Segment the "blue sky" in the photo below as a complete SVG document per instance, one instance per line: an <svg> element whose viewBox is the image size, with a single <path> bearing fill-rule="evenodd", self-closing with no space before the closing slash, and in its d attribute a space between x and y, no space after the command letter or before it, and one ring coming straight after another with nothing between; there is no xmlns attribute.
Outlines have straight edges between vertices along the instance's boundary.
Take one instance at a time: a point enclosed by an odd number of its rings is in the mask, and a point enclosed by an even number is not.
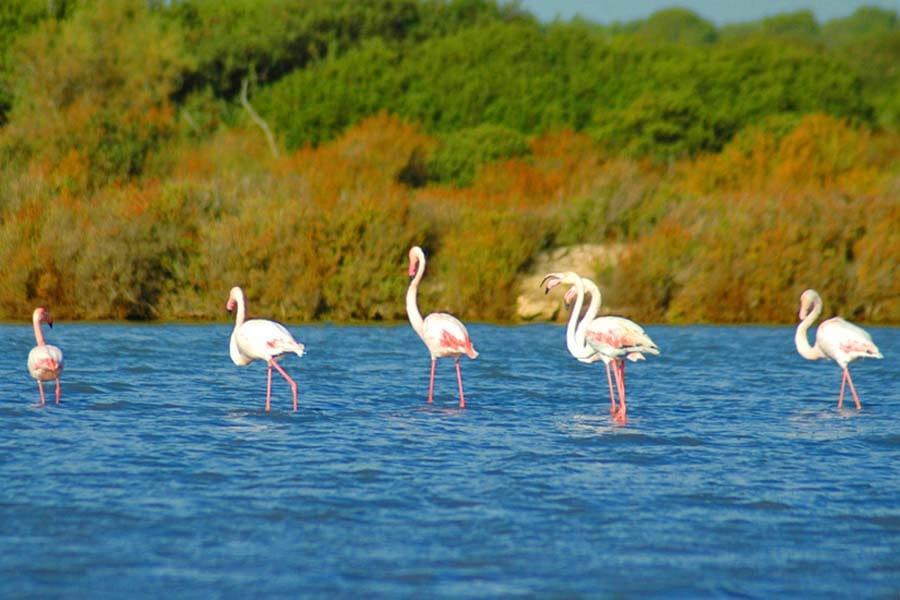
<svg viewBox="0 0 900 600"><path fill-rule="evenodd" d="M598 22L627 21L645 17L659 9L674 6L686 7L717 24L755 20L769 15L806 9L812 10L820 22L852 13L859 6L877 6L900 12L900 0L870 0L866 1L848 0L522 0L522 6L544 20L552 20L556 15L566 20L577 14Z"/></svg>

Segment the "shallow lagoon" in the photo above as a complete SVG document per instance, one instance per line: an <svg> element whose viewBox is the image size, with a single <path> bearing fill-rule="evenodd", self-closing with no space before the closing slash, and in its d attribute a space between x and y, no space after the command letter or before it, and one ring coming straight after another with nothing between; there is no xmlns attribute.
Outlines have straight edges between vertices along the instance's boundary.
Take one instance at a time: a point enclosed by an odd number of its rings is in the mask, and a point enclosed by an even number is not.
<svg viewBox="0 0 900 600"><path fill-rule="evenodd" d="M439 361L435 405L425 405L430 360L410 327L291 326L309 354L282 363L300 384L300 412L291 413L289 387L275 375L272 413L264 413L265 369L260 363L238 369L228 359L229 326L60 324L47 334L66 354L62 406L36 407L37 389L24 367L33 338L29 324L0 326L0 502L0 597L152 597L168 591L179 597L413 596L440 597L745 595L750 597L892 595L900 590L900 329L868 328L887 359L857 362L851 367L864 409L835 409L841 371L831 362L810 363L796 354L788 327L647 327L663 355L627 368L630 419L624 428L611 421L603 366L579 364L566 353L562 326L469 326L480 358L463 362L468 408L457 410L453 362Z"/></svg>

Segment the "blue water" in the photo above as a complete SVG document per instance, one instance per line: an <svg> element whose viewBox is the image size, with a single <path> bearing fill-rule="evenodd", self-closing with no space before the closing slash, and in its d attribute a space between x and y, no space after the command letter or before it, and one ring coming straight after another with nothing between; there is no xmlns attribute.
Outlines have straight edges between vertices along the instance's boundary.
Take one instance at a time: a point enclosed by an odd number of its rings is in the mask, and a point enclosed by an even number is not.
<svg viewBox="0 0 900 600"><path fill-rule="evenodd" d="M264 413L265 368L260 364L238 369L228 359L229 326L58 324L47 336L66 353L62 406L37 407L37 389L24 368L33 333L27 324L0 327L0 598L264 597L411 597L422 598L682 596L800 597L897 596L900 588L900 329L869 328L887 359L856 362L851 368L865 408L836 410L841 371L832 363L809 363L794 352L791 328L648 327L664 354L628 368L629 420L625 427L611 422L603 366L579 364L566 353L563 327L546 325L515 327L469 326L480 358L462 363L469 407L458 411L452 362L439 361L435 405L425 405L430 360L410 327L290 327L309 352L281 363L300 383L300 411L290 412L290 389L275 375L272 413Z"/></svg>

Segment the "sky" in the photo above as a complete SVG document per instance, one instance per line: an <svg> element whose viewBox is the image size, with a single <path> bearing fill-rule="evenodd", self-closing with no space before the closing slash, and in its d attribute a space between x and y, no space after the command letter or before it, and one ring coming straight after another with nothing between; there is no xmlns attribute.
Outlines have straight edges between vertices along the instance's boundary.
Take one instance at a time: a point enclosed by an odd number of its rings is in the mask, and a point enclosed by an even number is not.
<svg viewBox="0 0 900 600"><path fill-rule="evenodd" d="M687 8L718 25L730 23L756 20L770 15L807 9L812 10L820 22L849 15L860 6L876 6L894 10L900 13L900 0L522 0L521 5L544 21L556 18L568 19L577 14L596 22L607 23L644 18L660 9L675 6Z"/></svg>

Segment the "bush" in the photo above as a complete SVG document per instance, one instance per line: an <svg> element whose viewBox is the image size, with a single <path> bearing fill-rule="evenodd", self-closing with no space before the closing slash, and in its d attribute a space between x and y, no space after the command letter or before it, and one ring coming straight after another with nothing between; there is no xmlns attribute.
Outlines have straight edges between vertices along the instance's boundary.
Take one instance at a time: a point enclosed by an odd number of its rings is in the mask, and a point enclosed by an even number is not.
<svg viewBox="0 0 900 600"><path fill-rule="evenodd" d="M523 135L507 127L485 124L474 128L464 129L444 137L428 159L426 165L428 179L443 183L451 183L459 187L464 187L471 184L479 167L491 162L509 158L528 156L530 149Z"/></svg>

